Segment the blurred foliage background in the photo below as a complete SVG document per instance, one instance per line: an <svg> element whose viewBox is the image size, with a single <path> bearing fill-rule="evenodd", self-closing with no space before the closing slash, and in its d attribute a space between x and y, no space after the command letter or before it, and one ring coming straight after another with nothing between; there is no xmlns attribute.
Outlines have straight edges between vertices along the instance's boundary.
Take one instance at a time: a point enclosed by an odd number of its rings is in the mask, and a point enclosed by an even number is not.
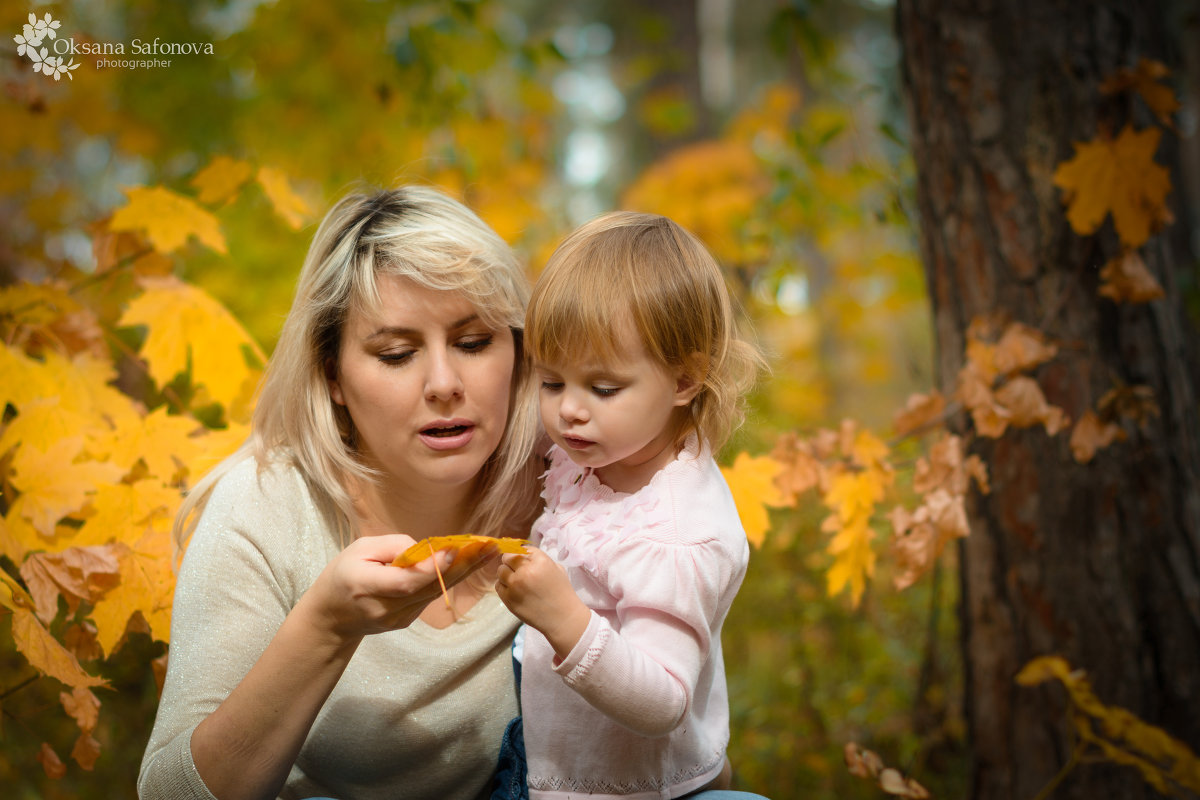
<svg viewBox="0 0 1200 800"><path fill-rule="evenodd" d="M308 241L324 208L350 187L415 181L436 184L470 204L518 250L534 275L562 234L596 214L619 206L667 214L697 233L721 260L774 370L755 396L749 421L722 457L768 451L781 432L833 427L846 416L884 432L909 393L932 385L930 329L922 271L915 255L909 163L897 71L899 53L887 0L695 0L368 2L72 0L54 3L5 2L0 28L16 34L31 11L63 21L58 36L100 43L129 42L212 42L213 54L171 55L169 67L97 68L98 55L76 55L80 68L56 83L11 51L5 55L0 134L0 279L5 284L85 280L96 268L95 225L125 203L125 187L160 184L188 194L192 177L218 155L284 171L300 199L299 219L289 225L262 190L246 190L217 212L228 253L193 245L174 252L164 267L208 290L234 313L268 354L275 342ZM819 513L802 508L777 510L726 628L736 786L775 798L877 797L878 788L845 774L843 743L859 741L920 778L938 797L963 794L964 778L953 564L902 593L881 574L855 609L844 595L827 598ZM78 730L58 709L58 685L35 680L0 625L0 781L7 797L130 797L157 700L151 662L165 647L140 634L99 668L116 691L105 691L98 729L103 752L91 773L72 764L61 780L47 779L34 758L42 740L65 754Z"/></svg>

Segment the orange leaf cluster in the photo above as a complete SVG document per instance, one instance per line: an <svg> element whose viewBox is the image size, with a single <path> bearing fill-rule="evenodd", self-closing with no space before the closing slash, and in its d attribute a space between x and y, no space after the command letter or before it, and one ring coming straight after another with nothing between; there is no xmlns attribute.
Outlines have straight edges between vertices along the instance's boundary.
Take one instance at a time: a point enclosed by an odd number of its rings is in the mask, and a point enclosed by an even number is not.
<svg viewBox="0 0 1200 800"><path fill-rule="evenodd" d="M1048 403L1037 382L1022 374L1057 356L1057 347L1047 342L1039 331L1017 322L1007 324L997 338L995 321L977 317L970 325L967 332L966 363L959 373L955 398L969 410L979 435L994 438L1002 436L1008 427L1022 428L1043 425L1050 436L1065 428L1069 420L1061 409Z"/></svg>
<svg viewBox="0 0 1200 800"><path fill-rule="evenodd" d="M930 448L928 457L918 458L914 472L913 489L923 495L920 505L913 512L897 505L889 515L893 527L892 552L897 568L894 583L897 589L907 588L930 570L948 542L969 535L969 528L965 505L965 497L972 479L985 495L989 490L986 465L976 456L963 457L963 443L960 437L946 434Z"/></svg>
<svg viewBox="0 0 1200 800"><path fill-rule="evenodd" d="M844 746L844 758L848 771L854 776L875 781L884 792L895 797L910 798L914 800L926 800L931 797L930 792L913 778L904 776L899 770L886 766L882 759L873 751L864 749L855 742L847 742Z"/></svg>
<svg viewBox="0 0 1200 800"><path fill-rule="evenodd" d="M1127 433L1120 424L1123 419L1144 427L1150 417L1159 416L1159 407L1149 386L1124 386L1110 390L1098 402L1096 411L1089 410L1082 415L1072 432L1070 446L1075 460L1080 463L1088 463L1098 450L1108 446L1114 442L1126 439Z"/></svg>

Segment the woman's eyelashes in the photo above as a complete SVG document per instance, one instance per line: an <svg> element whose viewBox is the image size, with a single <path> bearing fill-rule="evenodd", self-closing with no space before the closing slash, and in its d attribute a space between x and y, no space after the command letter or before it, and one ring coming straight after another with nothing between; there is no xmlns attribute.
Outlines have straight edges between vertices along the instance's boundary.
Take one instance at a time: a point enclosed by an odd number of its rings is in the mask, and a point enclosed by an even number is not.
<svg viewBox="0 0 1200 800"><path fill-rule="evenodd" d="M478 334L464 337L453 342L452 347L467 355L473 355L481 353L494 343L494 334ZM398 365L406 363L417 353L418 349L410 347L400 350L387 350L380 352L377 356L378 360L389 365Z"/></svg>

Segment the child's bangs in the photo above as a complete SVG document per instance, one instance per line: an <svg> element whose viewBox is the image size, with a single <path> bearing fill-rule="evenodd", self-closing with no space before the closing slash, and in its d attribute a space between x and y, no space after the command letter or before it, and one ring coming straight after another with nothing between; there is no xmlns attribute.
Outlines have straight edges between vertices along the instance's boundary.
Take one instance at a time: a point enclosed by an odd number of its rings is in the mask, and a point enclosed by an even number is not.
<svg viewBox="0 0 1200 800"><path fill-rule="evenodd" d="M595 361L614 363L619 361L620 346L618 335L629 316L628 303L612 285L602 286L601 282L584 277L578 284L568 285L562 281L552 281L540 286L531 302L526 320L526 344L534 360L546 363L585 363Z"/></svg>

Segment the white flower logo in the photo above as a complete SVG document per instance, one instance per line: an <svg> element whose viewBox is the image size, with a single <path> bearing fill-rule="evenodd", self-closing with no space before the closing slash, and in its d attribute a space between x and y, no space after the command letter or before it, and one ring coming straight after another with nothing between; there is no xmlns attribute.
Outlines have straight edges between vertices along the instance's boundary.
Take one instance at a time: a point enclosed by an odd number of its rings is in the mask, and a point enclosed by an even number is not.
<svg viewBox="0 0 1200 800"><path fill-rule="evenodd" d="M17 52L18 56L25 55L33 62L33 70L52 77L57 81L64 75L73 80L71 71L79 67L72 57L70 63L64 63L63 58L49 55L49 50L41 45L44 38L56 39L56 31L62 24L53 18L48 11L41 20L33 13L28 14L28 22L23 27L22 33L15 36L14 41L18 44Z"/></svg>

